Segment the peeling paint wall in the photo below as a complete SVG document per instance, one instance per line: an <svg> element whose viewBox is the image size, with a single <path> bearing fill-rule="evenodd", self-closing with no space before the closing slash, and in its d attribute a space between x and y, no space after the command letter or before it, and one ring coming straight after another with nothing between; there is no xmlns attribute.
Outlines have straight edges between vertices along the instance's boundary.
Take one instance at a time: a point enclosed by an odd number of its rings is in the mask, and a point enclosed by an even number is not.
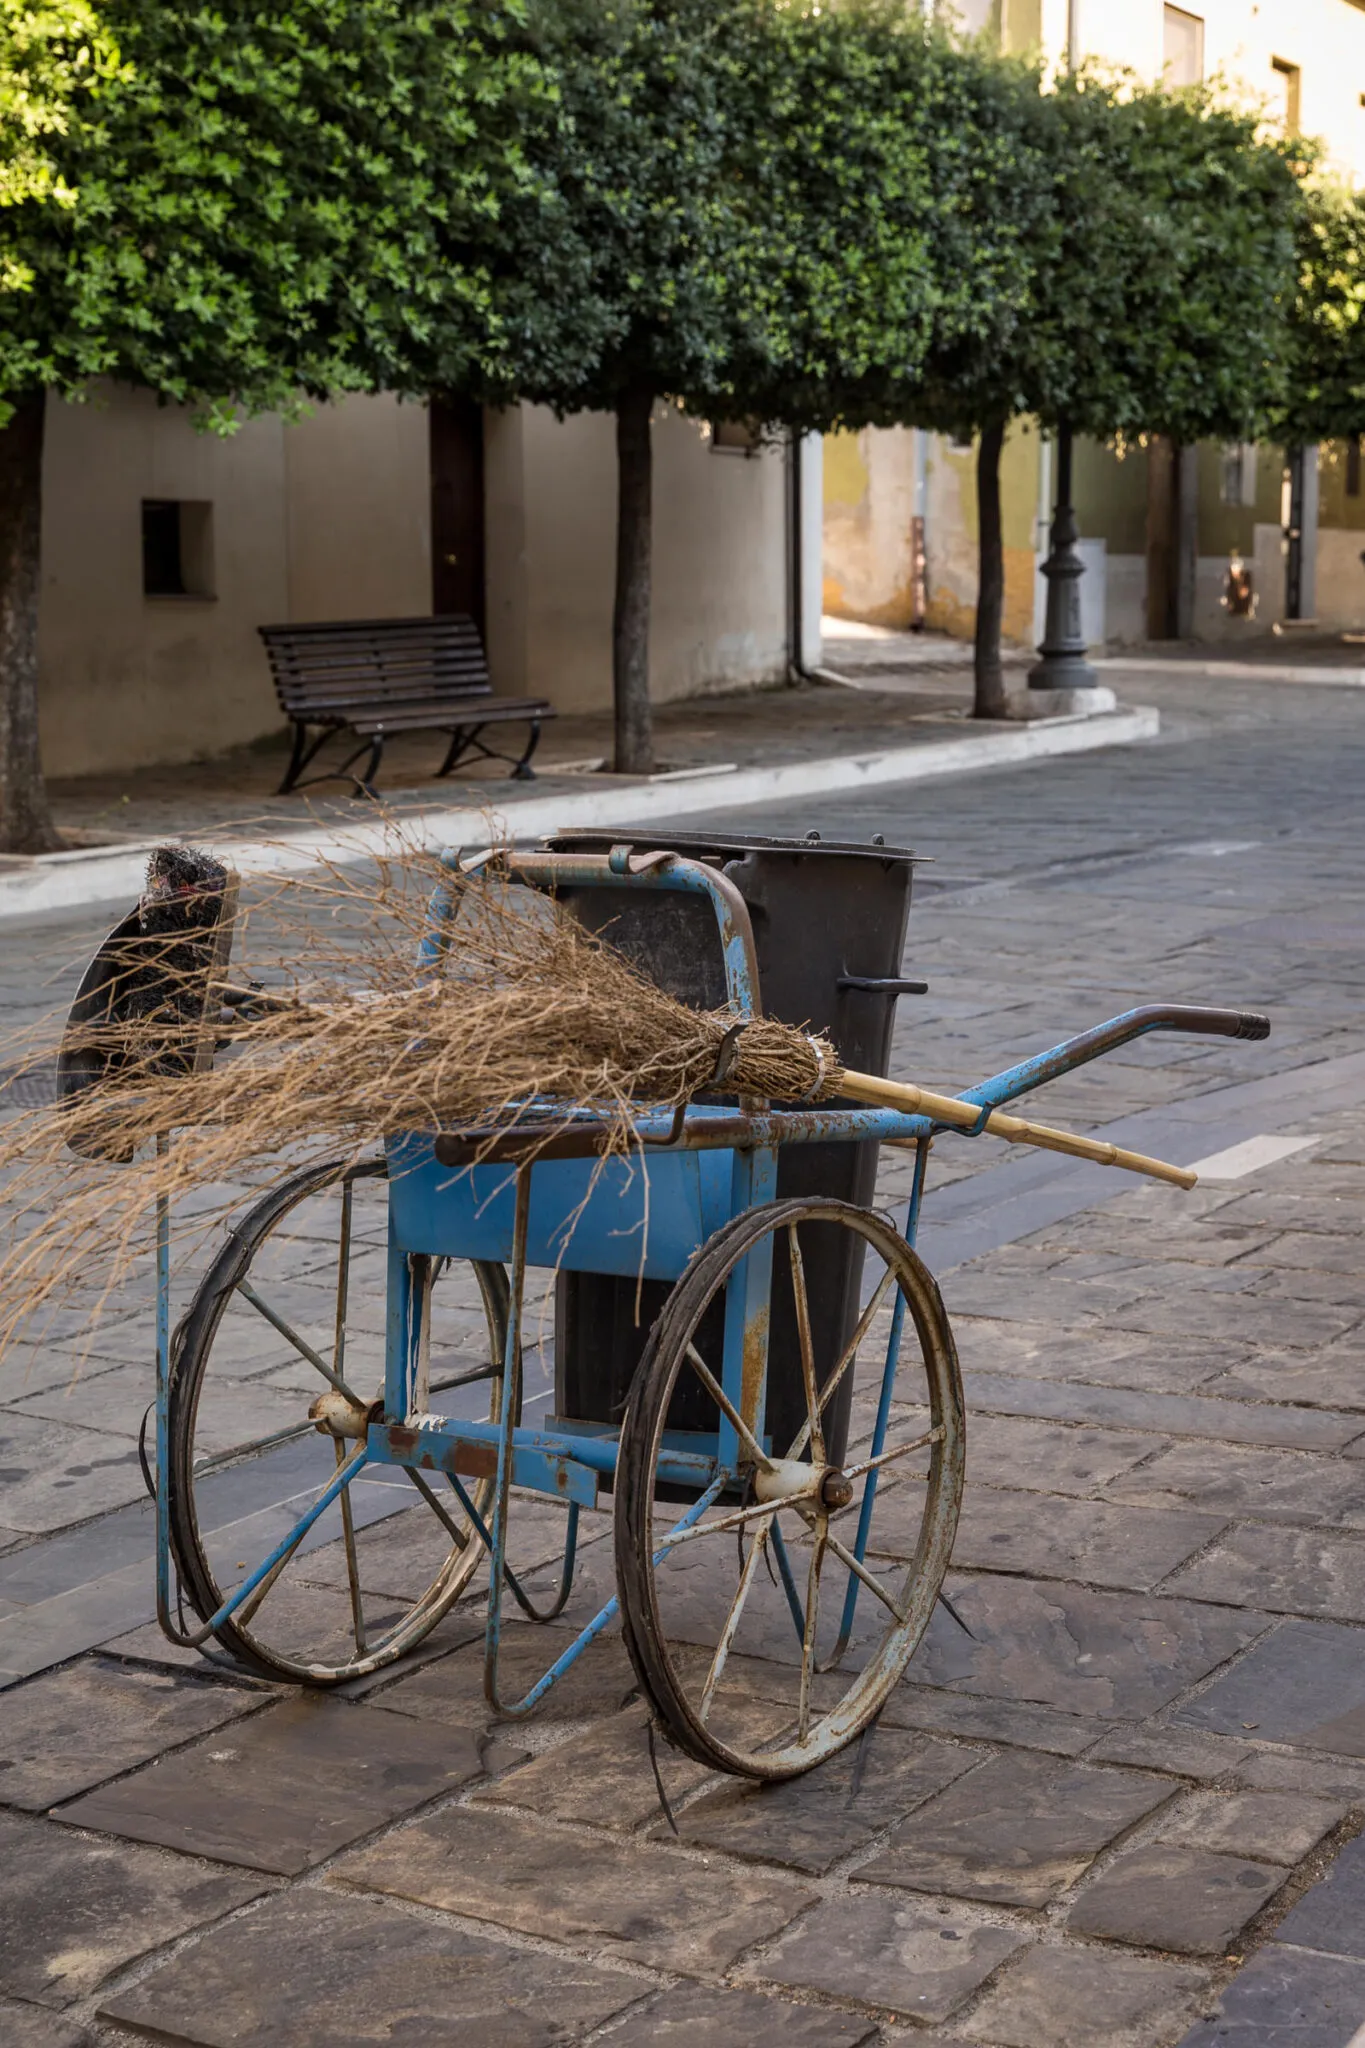
<svg viewBox="0 0 1365 2048"><path fill-rule="evenodd" d="M914 602L915 433L907 428L835 433L824 437L824 520L823 591L825 611L832 615L895 627L907 627L913 620Z"/></svg>

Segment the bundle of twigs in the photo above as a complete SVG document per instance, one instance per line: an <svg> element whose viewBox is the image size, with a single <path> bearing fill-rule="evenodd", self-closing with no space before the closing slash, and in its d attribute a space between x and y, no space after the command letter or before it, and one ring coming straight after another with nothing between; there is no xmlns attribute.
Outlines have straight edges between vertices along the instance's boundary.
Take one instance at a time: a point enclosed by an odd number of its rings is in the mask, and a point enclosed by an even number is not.
<svg viewBox="0 0 1365 2048"><path fill-rule="evenodd" d="M978 1122L977 1107L845 1071L828 1041L770 1019L737 1024L731 1011L698 1012L673 998L559 906L486 876L453 876L426 854L402 848L368 880L328 868L292 892L267 987L234 979L225 966L235 906L230 876L206 856L164 854L154 859L151 888L113 959L111 984L67 1026L62 1060L68 1091L54 1108L14 1118L0 1134L0 1186L27 1215L0 1256L0 1342L71 1279L117 1287L149 1240L148 1223L159 1201L195 1197L202 1218L239 1198L243 1183L323 1158L352 1158L409 1131L554 1129L554 1106L600 1117L604 1152L628 1150L640 1105L674 1108L711 1088L784 1103L850 1096L921 1110L946 1122ZM429 944L428 900L436 888L446 905L438 946ZM72 1158L123 1162L115 1183L106 1168L72 1169ZM1008 1138L1040 1132L1009 1117L992 1123ZM1088 1153L1128 1163L1109 1146Z"/></svg>

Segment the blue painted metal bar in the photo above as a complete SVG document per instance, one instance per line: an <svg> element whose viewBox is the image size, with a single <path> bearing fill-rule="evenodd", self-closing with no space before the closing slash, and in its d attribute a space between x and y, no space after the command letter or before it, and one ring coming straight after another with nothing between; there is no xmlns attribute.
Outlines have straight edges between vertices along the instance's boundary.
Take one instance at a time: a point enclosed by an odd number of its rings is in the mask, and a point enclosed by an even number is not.
<svg viewBox="0 0 1365 2048"><path fill-rule="evenodd" d="M412 1414L416 1357L412 1309L412 1275L410 1259L398 1242L390 1207L387 1256L386 1312L385 1414L390 1421L402 1423Z"/></svg>
<svg viewBox="0 0 1365 2048"><path fill-rule="evenodd" d="M289 1533L224 1601L210 1618L203 1633L207 1635L232 1616L250 1597L275 1568L297 1545L317 1520L351 1483L368 1460L366 1446L359 1444L315 1502L300 1518Z"/></svg>
<svg viewBox="0 0 1365 2048"><path fill-rule="evenodd" d="M804 1650L805 1632L804 1613L780 1527L780 1518L774 1514L770 1531L770 1543L776 1557L780 1576L795 1629L798 1643Z"/></svg>
<svg viewBox="0 0 1365 2048"><path fill-rule="evenodd" d="M583 1653L590 1643L605 1630L619 1610L619 1599L615 1595L518 1703L506 1704L493 1700L499 1711L510 1716L519 1716L532 1710L555 1683ZM696 1522L714 1502L725 1484L727 1475L721 1473L673 1527L671 1535L676 1536ZM654 1554L653 1562L656 1567L668 1553L666 1546Z"/></svg>
<svg viewBox="0 0 1365 2048"><path fill-rule="evenodd" d="M773 1246L769 1232L733 1268L726 1283L721 1384L735 1411L749 1424L757 1441L765 1436L765 1405ZM737 1217L750 1207L772 1203L776 1187L776 1153L767 1148L753 1151L734 1151L731 1183L730 1214ZM722 1469L735 1469L753 1453L741 1444L734 1425L723 1412L719 1415L718 1456Z"/></svg>
<svg viewBox="0 0 1365 2048"><path fill-rule="evenodd" d="M370 1455L374 1462L463 1473L467 1476L492 1476L502 1433L501 1421L424 1419L417 1425L375 1424L369 1431ZM617 1457L616 1434L592 1436L519 1425L510 1433L514 1453L544 1460L547 1464L562 1462L598 1474L614 1474ZM671 1483L690 1485L708 1483L718 1470L716 1454L673 1449L665 1443L659 1466L660 1475ZM558 1497L575 1498L573 1491L553 1483L544 1489Z"/></svg>
<svg viewBox="0 0 1365 2048"><path fill-rule="evenodd" d="M517 1170L513 1252L509 1279L510 1299L504 1350L502 1412L499 1420L488 1605L485 1631L484 1694L490 1705L499 1708L497 1678L507 1534L507 1516L513 1461L512 1453L515 1419L520 1407L522 1340L527 1239L532 1167L527 1163Z"/></svg>

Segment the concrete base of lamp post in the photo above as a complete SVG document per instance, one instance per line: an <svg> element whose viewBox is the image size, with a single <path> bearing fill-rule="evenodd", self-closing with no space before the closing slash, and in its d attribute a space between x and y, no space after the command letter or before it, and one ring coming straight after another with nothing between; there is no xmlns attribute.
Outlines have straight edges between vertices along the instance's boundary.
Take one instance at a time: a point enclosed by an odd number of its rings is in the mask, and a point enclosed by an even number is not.
<svg viewBox="0 0 1365 2048"><path fill-rule="evenodd" d="M1040 687L1031 681L1026 689L1009 691L1007 716L1013 721L1031 721L1056 718L1089 717L1115 711L1118 699L1112 689L1097 682L1076 688L1056 688Z"/></svg>

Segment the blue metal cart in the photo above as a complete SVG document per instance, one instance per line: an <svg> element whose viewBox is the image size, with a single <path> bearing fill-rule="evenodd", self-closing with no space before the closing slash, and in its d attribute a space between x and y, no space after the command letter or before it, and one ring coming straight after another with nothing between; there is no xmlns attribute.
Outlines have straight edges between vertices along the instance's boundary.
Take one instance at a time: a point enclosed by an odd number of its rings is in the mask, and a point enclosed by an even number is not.
<svg viewBox="0 0 1365 2048"><path fill-rule="evenodd" d="M486 1699L503 1716L527 1715L618 1622L639 1684L673 1741L704 1764L767 1780L797 1775L845 1746L873 1721L925 1634L952 1552L964 1477L964 1414L958 1359L938 1288L914 1248L935 1125L894 1111L708 1100L670 1114L640 1110L631 1157L605 1156L602 1121L549 1102L508 1131L415 1132L391 1142L384 1160L308 1168L267 1194L232 1230L171 1337L169 1225L160 1230L155 1472L158 1612L167 1635L267 1676L329 1686L408 1658L453 1610L482 1619ZM739 1021L759 1014L759 978L751 907L720 863L623 845L600 852L497 853L493 862L506 882L563 894L609 890L635 906L686 897L715 919L728 1001ZM664 1282L622 1415L555 1413L528 1275L616 1275L625 1295ZM979 1084L966 1097L988 1111L1154 1029L1263 1038L1268 1021L1242 1012L1167 1006L1135 1009ZM913 1181L903 1226L861 1201L777 1188L787 1148L874 1142L913 1147ZM434 975L458 943L450 891L436 892L420 964ZM534 1624L558 1623L534 1683L507 1676L527 1669ZM603 1577L609 1545L582 1520L611 1500L615 1590ZM572 1630L560 1623L579 1570L595 1612ZM833 1316L816 1274L838 1274L845 1306Z"/></svg>

